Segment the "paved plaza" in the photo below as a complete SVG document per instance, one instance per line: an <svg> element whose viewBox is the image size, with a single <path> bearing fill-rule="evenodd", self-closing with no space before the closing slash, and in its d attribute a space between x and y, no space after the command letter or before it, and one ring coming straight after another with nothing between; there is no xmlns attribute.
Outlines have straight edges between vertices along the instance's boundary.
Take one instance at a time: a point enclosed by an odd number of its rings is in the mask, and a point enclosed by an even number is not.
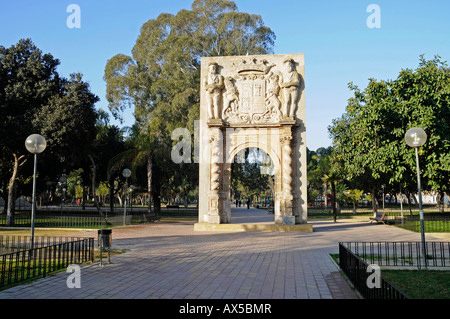
<svg viewBox="0 0 450 319"><path fill-rule="evenodd" d="M81 288L67 288L67 279L70 273L64 272L26 284L20 285L0 292L0 299L190 299L358 299L328 254L338 252L338 241L419 241L421 235L390 226L371 224L366 220L310 221L314 228L314 233L284 232L194 232L194 222L165 222L164 217L160 223L137 225L113 229L113 249L125 249L125 253L113 256L110 263L100 267L98 262L81 266ZM262 210L241 208L233 208L232 223L270 223L273 216ZM97 237L97 231L85 231L82 236ZM427 235L427 240L443 240Z"/></svg>

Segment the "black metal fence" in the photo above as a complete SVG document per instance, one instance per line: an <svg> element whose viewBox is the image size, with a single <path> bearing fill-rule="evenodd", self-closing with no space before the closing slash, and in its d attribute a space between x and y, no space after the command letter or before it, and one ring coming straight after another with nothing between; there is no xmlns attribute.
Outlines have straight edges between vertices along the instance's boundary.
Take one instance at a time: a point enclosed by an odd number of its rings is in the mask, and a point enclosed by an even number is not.
<svg viewBox="0 0 450 319"><path fill-rule="evenodd" d="M357 256L365 262L369 264L376 264L380 266L391 267L414 268L420 269L424 267L450 267L450 242L425 242L425 256L426 260L423 260L422 246L422 242L347 242L342 244L350 250Z"/></svg>
<svg viewBox="0 0 450 319"><path fill-rule="evenodd" d="M34 243L34 249L28 249L30 246L30 238L13 238L13 236L2 236L2 250L11 250L14 252L0 254L0 288L4 288L33 278L44 277L49 274L67 267L72 264L80 264L85 262L94 261L94 238L42 238L36 237ZM20 246L23 250L18 250Z"/></svg>
<svg viewBox="0 0 450 319"><path fill-rule="evenodd" d="M35 227L40 228L38 227L71 228L97 228L108 227L112 225L123 225L123 212L114 212L113 214L109 214L105 210L102 217L97 211L65 211L61 212L53 211L37 211L35 218ZM21 211L15 213L14 220L14 227L31 227L31 211ZM0 226L7 226L7 219L5 213L0 216ZM131 223L131 216L127 213L126 220L127 224Z"/></svg>
<svg viewBox="0 0 450 319"><path fill-rule="evenodd" d="M94 229L120 225L124 223L124 209L117 209L112 212L108 209L102 207L102 215L96 209L80 210L72 210L68 209L60 210L37 210L35 218L35 227L74 228L92 228ZM158 215L162 217L193 217L198 216L198 209L166 208L160 210ZM142 223L146 221L145 215L147 211L146 209L128 209L125 218L126 225ZM31 227L31 211L26 211L22 210L15 213L14 220L14 227ZM7 227L7 219L6 214L0 214L0 227Z"/></svg>
<svg viewBox="0 0 450 319"><path fill-rule="evenodd" d="M425 232L450 232L450 216L446 214L438 213L425 213L424 216L424 227ZM404 214L402 217L400 213L396 212L394 213L388 213L387 216L388 223L416 232L420 232L420 216L416 214Z"/></svg>
<svg viewBox="0 0 450 319"><path fill-rule="evenodd" d="M27 250L31 249L31 236L5 235L0 235L0 254L16 251L23 250ZM44 236L34 236L33 243L33 248L48 246L70 242L77 241L83 239L82 237L74 237Z"/></svg>
<svg viewBox="0 0 450 319"><path fill-rule="evenodd" d="M339 266L362 296L367 299L409 299L408 296L396 287L381 277L378 278L379 286L369 285L368 282L371 279L372 273L369 268L368 264L356 255L347 247L343 243L339 243Z"/></svg>

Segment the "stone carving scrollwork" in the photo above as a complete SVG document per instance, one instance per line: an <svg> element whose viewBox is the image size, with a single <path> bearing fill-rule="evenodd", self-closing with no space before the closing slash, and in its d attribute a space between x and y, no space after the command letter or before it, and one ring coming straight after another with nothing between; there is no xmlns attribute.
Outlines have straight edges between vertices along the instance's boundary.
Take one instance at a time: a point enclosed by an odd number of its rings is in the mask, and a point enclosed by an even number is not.
<svg viewBox="0 0 450 319"><path fill-rule="evenodd" d="M270 64L267 60L253 57L241 58L239 63L233 64L234 72L225 77L219 74L219 66L215 61L208 64L208 73L205 79L205 88L208 93L208 118L211 123L223 123L227 125L270 125L277 124L284 119L293 120L299 98L300 75L296 70L295 62L292 58L288 58L283 61L283 65Z"/></svg>
<svg viewBox="0 0 450 319"><path fill-rule="evenodd" d="M225 80L224 105L223 120L228 124L271 124L279 122L282 116L280 111L281 103L279 99L280 86L279 85L279 76L269 71L276 65L274 64L269 64L267 60L248 57L241 60L239 64L235 65L235 76L229 77Z"/></svg>

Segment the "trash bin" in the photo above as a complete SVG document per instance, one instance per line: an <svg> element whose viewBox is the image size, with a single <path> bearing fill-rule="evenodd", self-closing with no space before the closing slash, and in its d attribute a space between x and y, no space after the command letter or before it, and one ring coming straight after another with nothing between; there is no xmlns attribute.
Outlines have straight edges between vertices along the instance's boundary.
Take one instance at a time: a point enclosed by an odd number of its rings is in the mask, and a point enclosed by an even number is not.
<svg viewBox="0 0 450 319"><path fill-rule="evenodd" d="M109 248L111 247L112 239L112 229L100 229L102 230L98 230L98 245L101 247L105 248Z"/></svg>
<svg viewBox="0 0 450 319"><path fill-rule="evenodd" d="M100 248L100 266L103 266L103 249L106 248L108 249L108 263L110 263L110 255L112 239L112 229L100 229L102 230L98 230L98 245Z"/></svg>

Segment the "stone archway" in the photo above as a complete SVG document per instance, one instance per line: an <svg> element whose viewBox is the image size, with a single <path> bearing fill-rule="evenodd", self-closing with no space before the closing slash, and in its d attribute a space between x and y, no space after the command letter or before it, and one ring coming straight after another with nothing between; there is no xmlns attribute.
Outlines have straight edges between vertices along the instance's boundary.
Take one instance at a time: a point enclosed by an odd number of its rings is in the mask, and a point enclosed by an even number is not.
<svg viewBox="0 0 450 319"><path fill-rule="evenodd" d="M275 55L216 57L202 58L201 75L203 80L201 88L200 118L199 191L199 224L212 224L217 225L230 223L230 185L231 163L240 150L251 147L260 148L270 156L275 166L275 224L284 225L307 224L306 141L304 86L304 61L303 54Z"/></svg>
<svg viewBox="0 0 450 319"><path fill-rule="evenodd" d="M232 160L234 160L239 152L246 149L253 148L257 148L265 152L270 158L274 166L274 181L275 179L273 194L275 198L275 203L280 203L279 198L282 190L280 181L281 177L280 170L281 164L280 159L275 151L269 145L253 140L249 140L249 141L241 143L237 145L233 145L233 149L230 150L229 157ZM224 219L220 222L227 223L231 223L231 210L229 206L231 202L230 196L231 194L230 186L231 184L231 169L232 161L228 161L224 164L223 185L223 190L225 195L227 195L225 202L226 206L223 212ZM281 218L279 205L275 205L274 209L274 213L275 221Z"/></svg>

